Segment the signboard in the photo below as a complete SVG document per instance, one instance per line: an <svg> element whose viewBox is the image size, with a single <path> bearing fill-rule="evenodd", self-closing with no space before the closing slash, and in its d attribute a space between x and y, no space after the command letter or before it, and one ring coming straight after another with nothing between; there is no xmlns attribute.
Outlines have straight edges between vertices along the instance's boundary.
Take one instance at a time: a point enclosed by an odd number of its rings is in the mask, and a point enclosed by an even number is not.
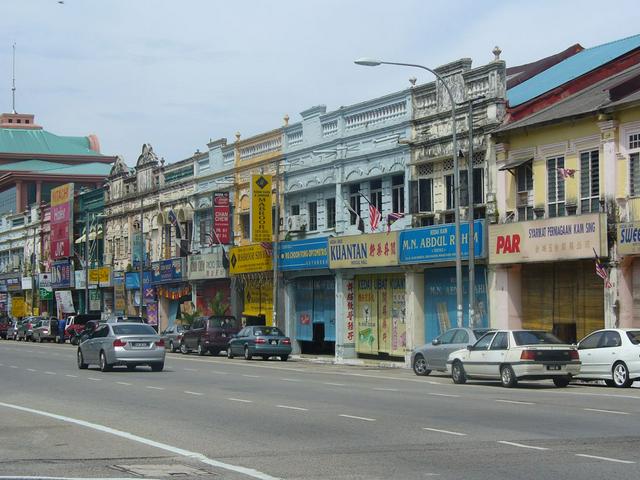
<svg viewBox="0 0 640 480"><path fill-rule="evenodd" d="M196 280L222 278L227 277L226 272L223 266L222 257L222 251L219 249L214 253L190 256L189 261L189 269L188 276L189 280Z"/></svg>
<svg viewBox="0 0 640 480"><path fill-rule="evenodd" d="M150 325L157 325L158 323L158 304L156 303L152 303L148 305L147 306L146 314L147 322Z"/></svg>
<svg viewBox="0 0 640 480"><path fill-rule="evenodd" d="M18 292L22 290L22 277L20 276L11 276L5 278L6 288L7 292Z"/></svg>
<svg viewBox="0 0 640 480"><path fill-rule="evenodd" d="M72 284L72 273L71 262L68 260L63 260L61 261L57 261L52 263L51 279L51 288L71 288Z"/></svg>
<svg viewBox="0 0 640 480"><path fill-rule="evenodd" d="M355 313L355 292L354 287L355 281L351 279L347 280L343 280L343 288L346 293L346 311L345 334L345 343L349 345L355 345L355 322L356 318Z"/></svg>
<svg viewBox="0 0 640 480"><path fill-rule="evenodd" d="M107 266L103 266L98 269L99 271L98 275L99 279L99 286L102 287L107 287L111 286L111 267Z"/></svg>
<svg viewBox="0 0 640 480"><path fill-rule="evenodd" d="M72 222L73 206L74 184L68 183L51 190L50 238L51 258L56 259L68 257L72 256L73 234Z"/></svg>
<svg viewBox="0 0 640 480"><path fill-rule="evenodd" d="M213 203L213 226L215 233L213 240L215 243L230 244L230 207L229 192L214 192Z"/></svg>
<svg viewBox="0 0 640 480"><path fill-rule="evenodd" d="M183 281L183 273L186 278L186 273L183 268L183 258L174 258L171 259L152 262L152 283L173 283Z"/></svg>
<svg viewBox="0 0 640 480"><path fill-rule="evenodd" d="M128 290L139 290L140 286L140 282L139 280L140 276L140 272L127 272L125 275L125 288ZM143 282L145 287L152 283L152 277L150 271L143 271Z"/></svg>
<svg viewBox="0 0 640 480"><path fill-rule="evenodd" d="M58 309L60 311L63 313L75 313L71 291L67 290L59 290L55 292L55 297Z"/></svg>
<svg viewBox="0 0 640 480"><path fill-rule="evenodd" d="M74 274L74 288L77 289L85 289L86 285L86 277L85 270L80 270L82 271L75 271Z"/></svg>
<svg viewBox="0 0 640 480"><path fill-rule="evenodd" d="M22 290L32 290L33 286L33 278L31 277L22 277L21 280L21 284Z"/></svg>
<svg viewBox="0 0 640 480"><path fill-rule="evenodd" d="M334 238L329 238L329 265L331 269L342 268L354 268L388 266L398 265L398 237L397 232L391 232L389 233L367 234Z"/></svg>
<svg viewBox="0 0 640 480"><path fill-rule="evenodd" d="M114 311L118 313L124 313L126 307L125 292L125 272L119 271L114 271L113 274L114 294L113 307Z"/></svg>
<svg viewBox="0 0 640 480"><path fill-rule="evenodd" d="M491 264L501 264L580 259L594 257L594 249L598 256L607 255L606 234L606 214L595 214L559 217L548 219L493 225L489 226L489 259Z"/></svg>
<svg viewBox="0 0 640 480"><path fill-rule="evenodd" d="M272 251L259 244L255 245L251 245L235 247L231 248L229 253L230 269L230 274L235 274L250 273L268 271L273 269L272 258Z"/></svg>
<svg viewBox="0 0 640 480"><path fill-rule="evenodd" d="M16 296L11 298L11 312L14 317L23 317L27 315L27 308L24 297Z"/></svg>
<svg viewBox="0 0 640 480"><path fill-rule="evenodd" d="M155 302L156 292L155 287L149 286L145 286L143 290L143 299L144 305L148 305L153 303Z"/></svg>
<svg viewBox="0 0 640 480"><path fill-rule="evenodd" d="M39 294L40 300L53 300L53 290L51 284L51 273L38 273L38 280Z"/></svg>
<svg viewBox="0 0 640 480"><path fill-rule="evenodd" d="M131 240L131 252L132 266L135 268L139 268L140 261L143 256L143 239L141 231L136 231L132 233Z"/></svg>
<svg viewBox="0 0 640 480"><path fill-rule="evenodd" d="M286 271L329 268L329 264L327 250L327 238L321 238L319 239L314 239L295 241L283 241L278 244L278 269Z"/></svg>
<svg viewBox="0 0 640 480"><path fill-rule="evenodd" d="M271 242L273 238L272 213L272 175L267 175L259 174L251 176L250 196L251 198L250 223L251 227L251 241L256 243L265 242Z"/></svg>
<svg viewBox="0 0 640 480"><path fill-rule="evenodd" d="M100 311L101 309L101 291L98 289L94 289L89 291L89 310L92 311Z"/></svg>
<svg viewBox="0 0 640 480"><path fill-rule="evenodd" d="M455 224L447 224L407 230L399 232L400 253L399 258L400 263L429 263L455 261L456 256L455 233ZM484 220L475 220L474 225L474 252L477 259L485 256L484 245ZM462 259L468 257L469 249L469 223L463 223L460 228L461 250Z"/></svg>
<svg viewBox="0 0 640 480"><path fill-rule="evenodd" d="M99 269L97 268L90 268L88 272L88 281L89 285L99 285Z"/></svg>
<svg viewBox="0 0 640 480"><path fill-rule="evenodd" d="M617 250L620 255L631 255L640 253L640 222L635 222L633 223L626 223L618 224L617 229Z"/></svg>

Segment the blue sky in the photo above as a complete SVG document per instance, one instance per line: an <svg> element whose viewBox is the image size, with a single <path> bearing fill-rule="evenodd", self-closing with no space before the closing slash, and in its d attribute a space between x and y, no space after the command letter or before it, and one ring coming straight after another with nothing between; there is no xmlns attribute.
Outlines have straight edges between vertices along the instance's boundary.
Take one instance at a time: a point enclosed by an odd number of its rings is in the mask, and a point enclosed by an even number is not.
<svg viewBox="0 0 640 480"><path fill-rule="evenodd" d="M134 164L143 143L151 143L156 153L171 163L187 157L197 149L204 150L209 139L225 137L231 142L238 131L245 137L281 126L285 113L297 122L301 110L323 103L330 110L409 87L408 78L415 76L420 84L432 80L425 72L396 67L365 68L354 65L353 59L366 56L395 61L418 63L434 67L462 57L472 57L475 66L491 61L493 46L499 45L509 66L526 63L557 52L577 42L587 47L640 33L636 16L623 13L637 11L636 1L618 1L613 8L596 1L531 1L332 0L231 1L205 0L65 0L63 5L56 0L3 0L0 27L0 111L11 110L11 44L17 43L17 112L36 114L36 121L53 133L71 135L98 134L104 154L121 154L129 164Z"/></svg>

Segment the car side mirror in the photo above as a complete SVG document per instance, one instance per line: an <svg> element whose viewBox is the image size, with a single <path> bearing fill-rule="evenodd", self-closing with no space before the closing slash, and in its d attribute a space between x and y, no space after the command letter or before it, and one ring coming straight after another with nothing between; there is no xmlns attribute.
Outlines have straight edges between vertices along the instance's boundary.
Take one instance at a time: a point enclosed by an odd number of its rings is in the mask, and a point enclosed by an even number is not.
<svg viewBox="0 0 640 480"><path fill-rule="evenodd" d="M431 343L432 343L432 345L436 346L441 344L441 341L440 340L436 338L437 339L433 339Z"/></svg>
<svg viewBox="0 0 640 480"><path fill-rule="evenodd" d="M467 349L468 351L472 351L474 349L473 345L467 345Z"/></svg>
<svg viewBox="0 0 640 480"><path fill-rule="evenodd" d="M231 338L236 338L239 336L237 334L233 334L232 333Z"/></svg>

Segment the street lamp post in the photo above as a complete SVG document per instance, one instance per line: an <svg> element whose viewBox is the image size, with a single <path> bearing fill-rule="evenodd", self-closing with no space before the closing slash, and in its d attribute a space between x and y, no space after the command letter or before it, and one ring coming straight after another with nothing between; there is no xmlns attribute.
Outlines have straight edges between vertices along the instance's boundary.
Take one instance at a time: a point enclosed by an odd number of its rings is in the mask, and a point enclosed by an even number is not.
<svg viewBox="0 0 640 480"><path fill-rule="evenodd" d="M278 302L278 261L279 239L280 207L280 194L279 190L280 176L280 166L281 160L279 157L276 161L275 192L275 226L274 230L272 254L273 256L273 277L272 322L273 326L277 326Z"/></svg>
<svg viewBox="0 0 640 480"><path fill-rule="evenodd" d="M456 302L457 306L456 311L457 326L461 327L463 323L462 265L461 256L460 233L459 191L460 185L460 177L457 142L456 127L456 103L451 90L444 80L442 76L432 69L418 64L380 61L378 60L364 58L355 61L356 65L367 66L392 65L405 66L423 69L433 74L443 85L449 96L451 105L452 141L452 152L454 167L454 204L455 226L455 251L456 257L455 261L456 269Z"/></svg>

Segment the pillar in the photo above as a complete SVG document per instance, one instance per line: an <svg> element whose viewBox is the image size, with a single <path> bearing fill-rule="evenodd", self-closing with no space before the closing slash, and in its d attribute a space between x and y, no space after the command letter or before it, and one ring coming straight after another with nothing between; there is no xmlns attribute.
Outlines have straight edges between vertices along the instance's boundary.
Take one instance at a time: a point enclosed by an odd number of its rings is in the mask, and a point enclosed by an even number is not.
<svg viewBox="0 0 640 480"><path fill-rule="evenodd" d="M42 181L38 180L36 183L36 204L39 206L42 200L41 195L42 185Z"/></svg>
<svg viewBox="0 0 640 480"><path fill-rule="evenodd" d="M295 280L286 280L284 283L285 286L284 291L284 299L283 303L284 311L285 334L291 338L292 342L292 354L301 354L300 342L296 340L296 329L297 325L296 321L294 296L295 296Z"/></svg>
<svg viewBox="0 0 640 480"><path fill-rule="evenodd" d="M521 285L521 265L497 266L489 265L488 270L489 305L490 315L490 327L500 329L516 329L521 328L522 324Z"/></svg>
<svg viewBox="0 0 640 480"><path fill-rule="evenodd" d="M407 341L405 359L406 364L410 367L410 359L411 351L425 343L424 286L424 272L420 271L418 272L408 272L405 279L406 285L406 296L405 300L406 306L406 315Z"/></svg>
<svg viewBox="0 0 640 480"><path fill-rule="evenodd" d="M634 257L623 257L619 265L617 278L618 302L619 309L618 326L621 328L628 328L633 327L634 323L633 312L633 289L634 267ZM616 279L616 277L611 276L611 278Z"/></svg>
<svg viewBox="0 0 640 480"><path fill-rule="evenodd" d="M15 212L13 213L19 213L23 211L24 209L23 196L23 192L24 188L23 183L21 180L17 180L16 183L16 197Z"/></svg>
<svg viewBox="0 0 640 480"><path fill-rule="evenodd" d="M353 282L353 275L346 275L337 270L335 279L336 299L335 311L336 317L336 334L335 357L336 363L343 363L348 360L357 358L355 347L355 336L351 339L347 338L347 309L347 287L349 282ZM352 312L355 314L355 307ZM355 299L352 300L355 304ZM353 321L355 324L355 317Z"/></svg>

